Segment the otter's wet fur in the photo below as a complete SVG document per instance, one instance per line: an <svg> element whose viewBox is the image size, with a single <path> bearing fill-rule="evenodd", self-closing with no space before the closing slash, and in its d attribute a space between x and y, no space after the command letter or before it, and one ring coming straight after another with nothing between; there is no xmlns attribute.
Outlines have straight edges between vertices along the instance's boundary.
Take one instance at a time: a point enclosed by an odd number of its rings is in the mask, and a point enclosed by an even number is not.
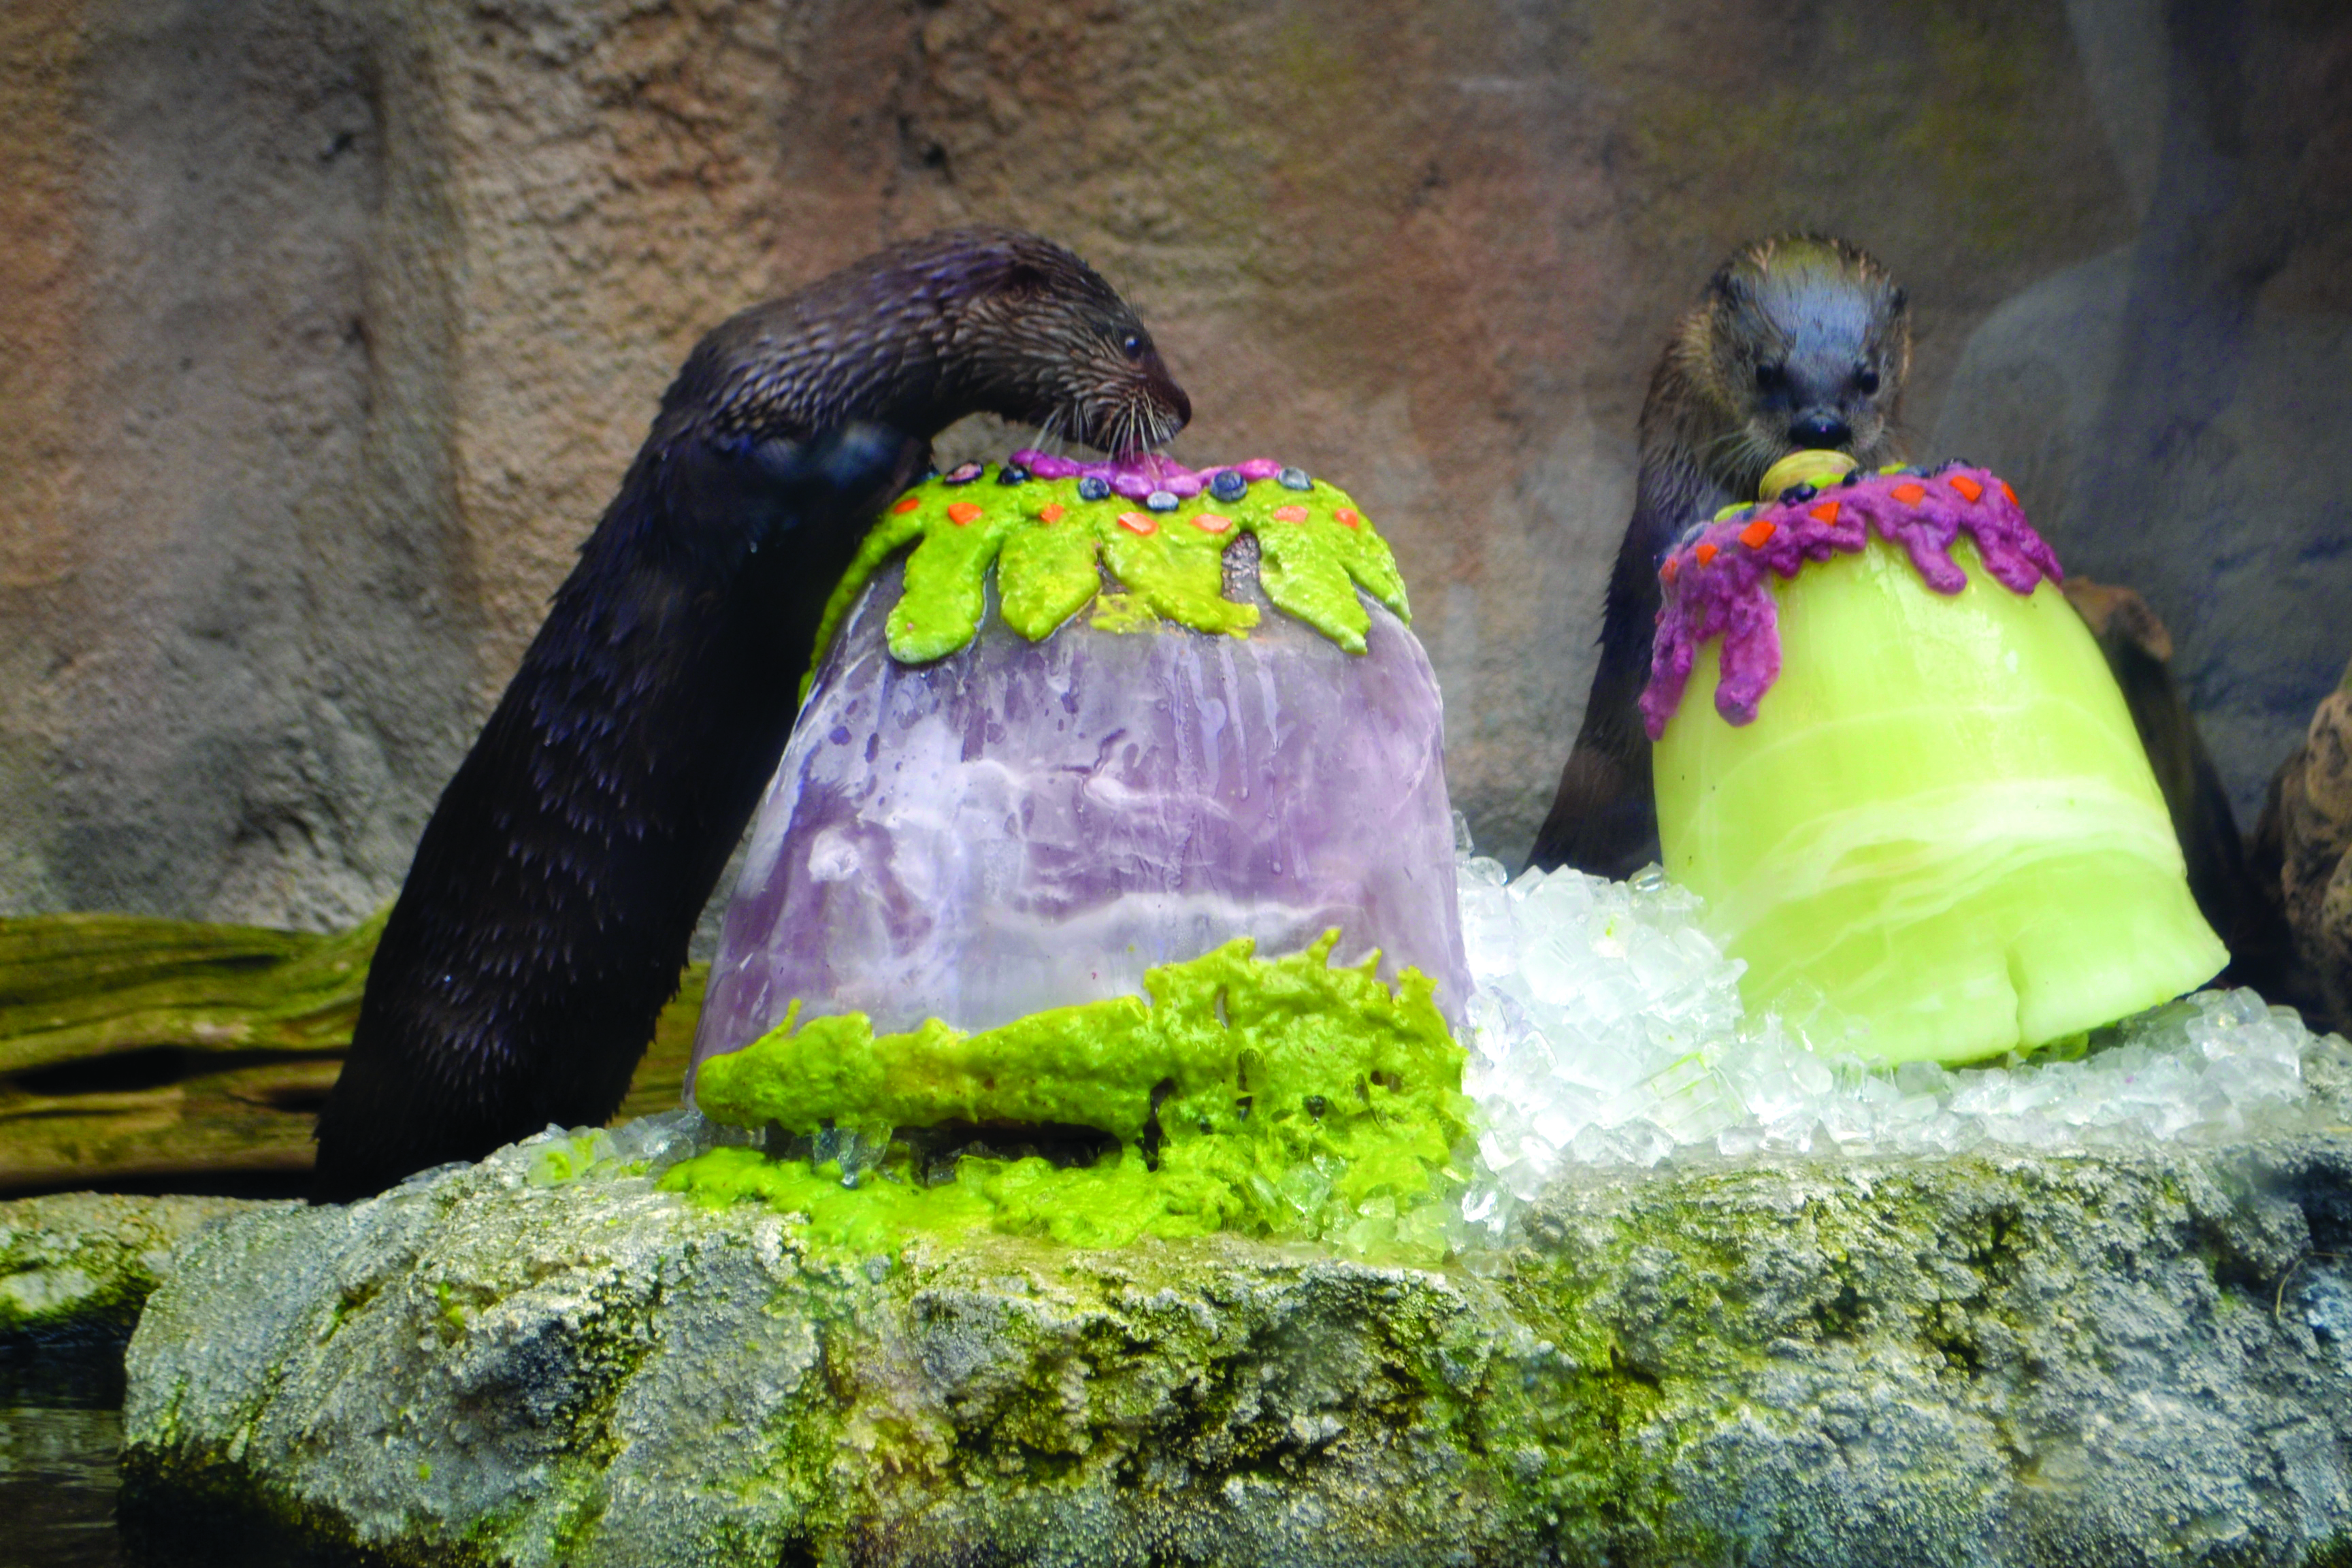
<svg viewBox="0 0 2352 1568"><path fill-rule="evenodd" d="M1731 502L1754 500L1764 471L1786 454L1806 447L1844 450L1867 468L1899 459L1895 425L1912 351L1906 295L1880 264L1849 243L1823 236L1764 238L1743 247L1715 273L1697 305L1681 319L1654 371L1640 419L1636 502L1608 584L1599 661L1580 731L1529 861L1623 879L1660 855L1649 744L1636 705L1650 671L1653 630L1661 602L1657 572L1665 552L1687 530Z"/></svg>
<svg viewBox="0 0 2352 1568"><path fill-rule="evenodd" d="M314 1197L363 1196L436 1163L473 1158L548 1124L599 1124L615 1110L682 969L692 929L786 743L822 607L878 509L929 466L930 439L962 416L985 411L1117 452L1163 443L1190 418L1190 407L1130 308L1076 256L1044 239L1007 229L948 230L875 255L786 298L736 315L701 341L666 395L651 432L484 730L435 809L373 959L348 1061L320 1118Z"/></svg>

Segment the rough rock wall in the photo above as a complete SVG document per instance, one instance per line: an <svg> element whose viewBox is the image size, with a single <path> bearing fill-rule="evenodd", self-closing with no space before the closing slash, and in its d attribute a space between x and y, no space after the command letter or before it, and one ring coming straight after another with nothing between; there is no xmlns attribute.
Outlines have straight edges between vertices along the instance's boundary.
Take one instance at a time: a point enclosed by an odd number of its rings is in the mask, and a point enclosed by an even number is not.
<svg viewBox="0 0 2352 1568"><path fill-rule="evenodd" d="M1629 504L1633 419L1650 361L1676 311L1738 239L1773 226L1832 227L1877 249L1911 281L1922 328L1912 424L1932 431L1952 367L1980 321L2020 289L2131 241L2136 213L2065 10L2047 0L1753 0L1388 3L1006 0L882 5L386 0L24 0L0 21L0 910L111 907L317 926L348 923L393 892L423 819L635 447L668 374L708 323L894 237L961 218L1015 221L1074 243L1140 305L1200 410L1180 456L1283 453L1349 486L1395 540L1449 703L1452 783L1485 844L1517 854L1546 807L1588 681L1602 581ZM2082 0L2086 16L2139 12L2136 0ZM2342 624L2352 588L2323 588Z"/></svg>
<svg viewBox="0 0 2352 1568"><path fill-rule="evenodd" d="M2279 912L2290 932L2294 959L2300 971L2288 975L2288 986L2308 994L2294 999L2307 1013L2325 1012L2337 1020L2352 1018L2352 668L2347 668L2343 682L2319 705L2303 742L2279 772L2252 846L2257 864L2275 880Z"/></svg>
<svg viewBox="0 0 2352 1568"><path fill-rule="evenodd" d="M371 907L403 869L424 804L459 753L465 721L443 694L467 671L477 610L447 567L459 512L446 476L448 290L417 258L440 252L446 215L386 153L388 141L420 137L357 10L291 4L186 4L105 8L48 4L10 10L6 81L40 110L10 127L5 185L37 180L42 223L9 230L8 271L38 278L0 324L10 368L7 552L0 597L7 666L0 762L10 908L113 907L341 923Z"/></svg>
<svg viewBox="0 0 2352 1568"><path fill-rule="evenodd" d="M2189 697L2244 829L2253 826L2268 779L2298 741L2352 647L2352 10L2323 4L2074 0L2097 109L2122 158L2139 226L2129 243L2035 284L2001 306L1970 339L1934 430L1937 448L1964 452L2007 473L2072 570L2139 589L2174 636L2173 671Z"/></svg>

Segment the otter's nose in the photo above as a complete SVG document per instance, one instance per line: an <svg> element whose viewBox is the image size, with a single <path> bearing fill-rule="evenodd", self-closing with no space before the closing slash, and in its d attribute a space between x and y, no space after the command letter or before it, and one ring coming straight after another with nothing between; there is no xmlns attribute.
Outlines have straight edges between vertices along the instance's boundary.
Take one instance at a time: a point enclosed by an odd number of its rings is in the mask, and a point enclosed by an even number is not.
<svg viewBox="0 0 2352 1568"><path fill-rule="evenodd" d="M1800 448L1840 448L1851 438L1851 430L1845 421L1833 413L1823 411L1810 411L1800 416L1790 427L1788 434L1791 442Z"/></svg>

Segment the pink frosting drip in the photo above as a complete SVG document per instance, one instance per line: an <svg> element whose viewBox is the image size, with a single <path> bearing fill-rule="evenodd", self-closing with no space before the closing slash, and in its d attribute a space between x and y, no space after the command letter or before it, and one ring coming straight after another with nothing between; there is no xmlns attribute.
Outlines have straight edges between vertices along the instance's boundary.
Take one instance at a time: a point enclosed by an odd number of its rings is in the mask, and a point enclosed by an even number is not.
<svg viewBox="0 0 2352 1568"><path fill-rule="evenodd" d="M1009 462L1025 468L1038 478L1050 480L1088 477L1102 479L1117 495L1140 500L1155 490L1165 490L1181 499L1199 495L1218 473L1229 468L1252 483L1276 478L1284 465L1267 458L1195 470L1160 454L1147 453L1087 463L1034 449L1021 449L1012 454Z"/></svg>
<svg viewBox="0 0 2352 1568"><path fill-rule="evenodd" d="M1734 726L1749 723L1781 668L1776 605L1765 573L1792 579L1804 563L1862 552L1871 532L1903 548L1926 585L1941 595L1957 595L1968 579L1949 552L1961 533L1969 535L1990 574L2014 593L2031 595L2042 580L2063 582L2056 556L2026 519L2009 485L1987 470L1953 465L1931 473L1874 475L1748 509L1685 537L1660 567L1664 598L1654 638L1651 678L1640 700L1646 732L1655 742L1678 707L1699 648L1711 637L1722 637L1715 706Z"/></svg>

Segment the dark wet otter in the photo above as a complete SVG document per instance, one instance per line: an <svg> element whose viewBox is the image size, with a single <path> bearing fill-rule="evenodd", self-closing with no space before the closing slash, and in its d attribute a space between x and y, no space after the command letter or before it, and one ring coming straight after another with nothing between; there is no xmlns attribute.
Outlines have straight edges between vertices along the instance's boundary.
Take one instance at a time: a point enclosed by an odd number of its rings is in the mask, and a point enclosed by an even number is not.
<svg viewBox="0 0 2352 1568"><path fill-rule="evenodd" d="M1662 556L1685 530L1734 501L1753 500L1765 469L1792 450L1822 447L1848 452L1867 468L1896 460L1894 420L1909 366L1911 343L1906 294L1877 262L1843 241L1815 236L1753 241L1714 274L1698 306L1683 318L1656 366L1640 420L1636 504L1608 584L1600 659L1576 742L1529 861L1623 879L1660 855L1649 743L1635 705L1649 675Z"/></svg>
<svg viewBox="0 0 2352 1568"><path fill-rule="evenodd" d="M1132 310L1068 250L1013 230L949 231L877 254L789 297L735 316L702 340L667 394L655 425L492 716L433 814L374 957L348 1061L320 1120L315 1196L335 1200L370 1194L434 1163L473 1158L550 1123L600 1123L616 1108L682 968L692 928L786 742L823 605L878 508L927 467L931 438L959 417L983 410L1115 450L1164 442L1191 412Z"/></svg>

